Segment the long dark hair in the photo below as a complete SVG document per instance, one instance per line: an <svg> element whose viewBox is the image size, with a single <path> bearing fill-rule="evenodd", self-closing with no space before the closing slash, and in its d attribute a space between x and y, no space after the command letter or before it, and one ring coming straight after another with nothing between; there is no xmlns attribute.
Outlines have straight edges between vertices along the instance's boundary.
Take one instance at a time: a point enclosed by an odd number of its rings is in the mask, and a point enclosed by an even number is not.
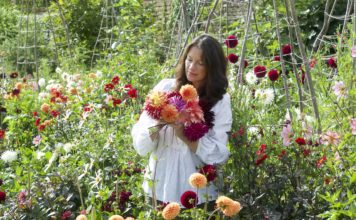
<svg viewBox="0 0 356 220"><path fill-rule="evenodd" d="M197 37L185 48L184 52L180 58L179 62L176 69L176 86L175 90L178 91L183 85L192 83L188 81L186 74L185 67L185 62L188 53L192 47L197 47L202 50L203 59L207 73L206 78L202 87L198 91L200 99L207 103L212 107L220 100L226 92L228 85L228 80L226 74L227 67L227 63L223 49L218 41L214 38L208 35L204 34Z"/></svg>

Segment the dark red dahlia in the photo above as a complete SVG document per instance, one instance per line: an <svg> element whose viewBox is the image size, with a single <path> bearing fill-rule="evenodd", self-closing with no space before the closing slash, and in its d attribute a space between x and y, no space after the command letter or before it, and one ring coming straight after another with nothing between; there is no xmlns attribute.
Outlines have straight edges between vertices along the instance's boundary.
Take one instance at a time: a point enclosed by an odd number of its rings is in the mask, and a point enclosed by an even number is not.
<svg viewBox="0 0 356 220"><path fill-rule="evenodd" d="M272 81L276 81L279 77L278 71L274 69L273 69L269 71L268 74L268 78Z"/></svg>
<svg viewBox="0 0 356 220"><path fill-rule="evenodd" d="M208 181L209 182L214 181L217 176L217 174L216 167L213 165L206 165L200 169L199 172L200 173L206 176L206 177Z"/></svg>
<svg viewBox="0 0 356 220"><path fill-rule="evenodd" d="M244 67L245 69L248 65L248 61L246 60L244 60Z"/></svg>
<svg viewBox="0 0 356 220"><path fill-rule="evenodd" d="M238 41L235 36L231 35L225 40L225 45L229 48L233 48L237 46L238 42Z"/></svg>
<svg viewBox="0 0 356 220"><path fill-rule="evenodd" d="M291 45L290 44L286 44L282 46L282 53L283 55L287 55L291 53L292 49Z"/></svg>
<svg viewBox="0 0 356 220"><path fill-rule="evenodd" d="M38 118L37 118L35 122L35 125L38 126L40 125L40 120L42 119Z"/></svg>
<svg viewBox="0 0 356 220"><path fill-rule="evenodd" d="M72 215L71 211L67 210L68 211L63 212L61 216L61 220L66 220L70 219L71 215Z"/></svg>
<svg viewBox="0 0 356 220"><path fill-rule="evenodd" d="M327 61L328 66L332 68L337 68L337 64L335 58L332 57L328 59L330 60Z"/></svg>
<svg viewBox="0 0 356 220"><path fill-rule="evenodd" d="M303 154L306 158L311 152L311 150L307 149L303 149Z"/></svg>
<svg viewBox="0 0 356 220"><path fill-rule="evenodd" d="M201 99L200 101L199 99L199 104L202 109L204 113L204 119L205 123L209 128L209 129L213 127L214 125L214 119L215 115L213 111L211 111L212 106L211 105L210 103Z"/></svg>
<svg viewBox="0 0 356 220"><path fill-rule="evenodd" d="M230 53L227 58L230 62L235 64L237 62L239 58L240 57L232 53Z"/></svg>
<svg viewBox="0 0 356 220"><path fill-rule="evenodd" d="M18 89L13 89L12 92L13 97L14 96L18 96L20 94L20 90Z"/></svg>
<svg viewBox="0 0 356 220"><path fill-rule="evenodd" d="M53 110L49 113L54 117L56 117L60 115L60 111L57 111Z"/></svg>
<svg viewBox="0 0 356 220"><path fill-rule="evenodd" d="M184 129L183 131L185 136L188 140L192 142L196 141L202 137L208 132L209 128L205 123L192 123L191 125L184 127Z"/></svg>
<svg viewBox="0 0 356 220"><path fill-rule="evenodd" d="M10 78L14 78L13 79L18 77L18 72L13 72L10 74Z"/></svg>
<svg viewBox="0 0 356 220"><path fill-rule="evenodd" d="M180 199L181 203L184 207L188 209L192 208L196 206L198 202L198 198L196 193L192 191L187 191L182 194Z"/></svg>
<svg viewBox="0 0 356 220"><path fill-rule="evenodd" d="M137 90L133 88L131 88L128 92L128 94L130 97L131 98L137 98Z"/></svg>
<svg viewBox="0 0 356 220"><path fill-rule="evenodd" d="M132 194L130 191L126 192L127 191L122 191L120 194L120 203L125 203L129 201L130 197Z"/></svg>
<svg viewBox="0 0 356 220"><path fill-rule="evenodd" d="M277 56L274 56L273 60L276 61L280 61L280 56L276 55Z"/></svg>
<svg viewBox="0 0 356 220"><path fill-rule="evenodd" d="M119 76L114 76L111 81L114 85L117 85L118 84L120 79Z"/></svg>
<svg viewBox="0 0 356 220"><path fill-rule="evenodd" d="M306 145L306 142L304 138L298 137L295 141L298 145L303 146L301 145Z"/></svg>
<svg viewBox="0 0 356 220"><path fill-rule="evenodd" d="M263 78L266 74L266 67L264 66L258 65L254 67L254 74L259 78Z"/></svg>
<svg viewBox="0 0 356 220"><path fill-rule="evenodd" d="M2 202L6 200L6 193L2 191L0 191L0 202Z"/></svg>

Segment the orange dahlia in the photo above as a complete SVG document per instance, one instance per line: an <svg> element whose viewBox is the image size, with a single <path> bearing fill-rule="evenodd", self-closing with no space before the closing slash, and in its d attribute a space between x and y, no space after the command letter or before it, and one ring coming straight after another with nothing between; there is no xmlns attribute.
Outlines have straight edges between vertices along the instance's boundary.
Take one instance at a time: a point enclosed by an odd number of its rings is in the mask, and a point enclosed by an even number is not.
<svg viewBox="0 0 356 220"><path fill-rule="evenodd" d="M207 180L206 176L200 173L193 173L189 178L189 182L192 187L200 189L198 188L204 188L207 184Z"/></svg>
<svg viewBox="0 0 356 220"><path fill-rule="evenodd" d="M43 103L41 106L41 110L44 112L48 113L50 108L50 107L47 103Z"/></svg>
<svg viewBox="0 0 356 220"><path fill-rule="evenodd" d="M110 217L109 220L124 220L124 218L122 216L118 215L114 215Z"/></svg>
<svg viewBox="0 0 356 220"><path fill-rule="evenodd" d="M187 84L189 85L185 85L181 87L179 92L181 95L184 101L190 101L194 100L198 98L198 95L196 89L195 90L194 86Z"/></svg>
<svg viewBox="0 0 356 220"><path fill-rule="evenodd" d="M164 106L161 112L162 119L167 122L169 123L174 122L178 119L178 111L176 107L170 104L168 104Z"/></svg>
<svg viewBox="0 0 356 220"><path fill-rule="evenodd" d="M232 216L237 214L240 212L241 208L241 207L240 203L229 198L225 196L220 196L216 201L217 207L220 208L224 215L228 216Z"/></svg>
<svg viewBox="0 0 356 220"><path fill-rule="evenodd" d="M77 220L87 220L87 217L85 215L81 214L77 216L76 219Z"/></svg>
<svg viewBox="0 0 356 220"><path fill-rule="evenodd" d="M166 220L171 220L177 217L180 212L180 207L178 203L175 202L171 202L173 203L169 203L163 210L162 213L162 217Z"/></svg>

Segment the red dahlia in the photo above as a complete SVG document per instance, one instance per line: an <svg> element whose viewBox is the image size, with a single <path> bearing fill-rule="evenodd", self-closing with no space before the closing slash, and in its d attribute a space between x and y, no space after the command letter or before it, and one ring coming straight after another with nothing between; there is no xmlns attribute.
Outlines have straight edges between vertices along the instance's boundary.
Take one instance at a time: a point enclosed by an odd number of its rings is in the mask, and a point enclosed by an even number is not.
<svg viewBox="0 0 356 220"><path fill-rule="evenodd" d="M294 141L299 145L306 145L306 142L304 138L299 137Z"/></svg>

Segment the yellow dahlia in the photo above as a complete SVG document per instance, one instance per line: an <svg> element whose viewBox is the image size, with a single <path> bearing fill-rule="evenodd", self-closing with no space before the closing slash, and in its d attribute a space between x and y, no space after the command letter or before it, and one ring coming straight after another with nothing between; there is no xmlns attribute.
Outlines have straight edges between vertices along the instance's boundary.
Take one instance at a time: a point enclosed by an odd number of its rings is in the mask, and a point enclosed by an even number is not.
<svg viewBox="0 0 356 220"><path fill-rule="evenodd" d="M189 178L189 182L192 187L200 189L198 188L204 188L207 184L207 180L206 176L200 173L193 173Z"/></svg>
<svg viewBox="0 0 356 220"><path fill-rule="evenodd" d="M151 105L156 108L161 107L165 104L167 100L166 99L165 93L160 91L154 91L149 95L150 105Z"/></svg>
<svg viewBox="0 0 356 220"><path fill-rule="evenodd" d="M190 101L194 100L198 98L198 95L196 89L195 90L194 86L187 84L189 85L185 85L181 87L179 92L182 97L184 101Z"/></svg>
<svg viewBox="0 0 356 220"><path fill-rule="evenodd" d="M174 202L171 203L170 203L163 209L162 213L162 217L166 220L171 220L177 217L180 212L180 205L178 203Z"/></svg>
<svg viewBox="0 0 356 220"><path fill-rule="evenodd" d="M169 123L174 122L178 119L178 111L176 107L170 104L168 104L164 106L161 112L162 119L167 122Z"/></svg>

